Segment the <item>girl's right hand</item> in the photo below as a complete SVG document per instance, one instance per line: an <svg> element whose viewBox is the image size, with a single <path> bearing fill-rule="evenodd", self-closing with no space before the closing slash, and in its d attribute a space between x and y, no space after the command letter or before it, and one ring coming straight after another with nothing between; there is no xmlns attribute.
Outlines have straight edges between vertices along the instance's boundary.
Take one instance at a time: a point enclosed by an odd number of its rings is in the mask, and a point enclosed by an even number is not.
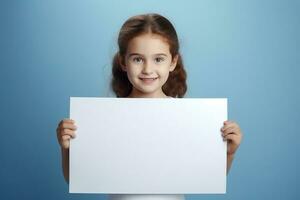
<svg viewBox="0 0 300 200"><path fill-rule="evenodd" d="M75 132L75 131L77 128L75 125L75 121L71 119L64 119L60 121L56 130L57 134L57 138L59 143L61 147L61 148L65 149L69 149L70 143L70 139L76 137Z"/></svg>

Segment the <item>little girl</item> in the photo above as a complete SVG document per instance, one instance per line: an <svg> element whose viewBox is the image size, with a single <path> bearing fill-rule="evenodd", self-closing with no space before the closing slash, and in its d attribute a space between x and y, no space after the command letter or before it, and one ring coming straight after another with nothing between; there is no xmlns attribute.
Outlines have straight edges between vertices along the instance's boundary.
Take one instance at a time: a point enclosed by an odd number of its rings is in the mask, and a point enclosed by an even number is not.
<svg viewBox="0 0 300 200"><path fill-rule="evenodd" d="M119 33L118 42L119 50L114 57L112 69L113 78L111 84L114 91L117 97L142 98L182 98L187 90L186 81L186 74L179 50L179 44L177 34L173 26L167 18L157 14L146 14L132 17L127 20L123 25ZM74 120L70 119L64 119L58 124L57 131L57 135L58 141L61 147L63 173L66 181L69 182L69 149L70 139L75 137L76 126ZM232 121L225 121L220 131L223 139L227 141L228 146L227 151L227 173L228 173L236 151L238 148L242 138L242 134L238 124ZM148 200L152 199L159 200L183 200L185 195L167 195L119 194L114 194L109 196L112 200Z"/></svg>

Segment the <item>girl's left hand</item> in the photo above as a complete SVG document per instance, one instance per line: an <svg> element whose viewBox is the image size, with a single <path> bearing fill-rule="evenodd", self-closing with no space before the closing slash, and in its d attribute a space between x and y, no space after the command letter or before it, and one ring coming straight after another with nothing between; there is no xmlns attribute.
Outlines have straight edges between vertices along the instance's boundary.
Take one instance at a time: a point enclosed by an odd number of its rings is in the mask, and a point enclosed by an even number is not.
<svg viewBox="0 0 300 200"><path fill-rule="evenodd" d="M239 126L236 122L227 120L227 121L224 122L224 126L221 129L222 135L225 141L226 139L227 141L227 155L232 155L235 153L239 146L241 142L242 138L242 134Z"/></svg>

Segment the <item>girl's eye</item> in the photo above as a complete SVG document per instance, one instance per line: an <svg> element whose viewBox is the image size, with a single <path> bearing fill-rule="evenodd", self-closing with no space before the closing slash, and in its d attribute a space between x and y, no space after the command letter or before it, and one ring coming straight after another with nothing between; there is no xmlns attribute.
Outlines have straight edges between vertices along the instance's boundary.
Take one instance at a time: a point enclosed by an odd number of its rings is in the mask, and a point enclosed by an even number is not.
<svg viewBox="0 0 300 200"><path fill-rule="evenodd" d="M134 57L136 58L133 58L133 61L137 63L138 63L142 62L142 58L138 57Z"/></svg>
<svg viewBox="0 0 300 200"><path fill-rule="evenodd" d="M155 62L159 63L164 61L164 58L162 57L157 57L156 59L155 57Z"/></svg>

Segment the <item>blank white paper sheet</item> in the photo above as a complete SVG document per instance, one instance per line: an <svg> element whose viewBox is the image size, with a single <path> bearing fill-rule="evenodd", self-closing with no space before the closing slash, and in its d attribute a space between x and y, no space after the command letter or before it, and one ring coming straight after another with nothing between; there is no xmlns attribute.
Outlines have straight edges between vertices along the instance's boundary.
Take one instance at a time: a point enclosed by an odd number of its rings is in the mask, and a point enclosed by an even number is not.
<svg viewBox="0 0 300 200"><path fill-rule="evenodd" d="M226 153L227 143L222 138L220 130L227 118L227 98L110 98L88 97L70 97L70 118L75 120L77 128L76 138L72 139L70 145L70 160L69 193L137 194L226 194Z"/></svg>

